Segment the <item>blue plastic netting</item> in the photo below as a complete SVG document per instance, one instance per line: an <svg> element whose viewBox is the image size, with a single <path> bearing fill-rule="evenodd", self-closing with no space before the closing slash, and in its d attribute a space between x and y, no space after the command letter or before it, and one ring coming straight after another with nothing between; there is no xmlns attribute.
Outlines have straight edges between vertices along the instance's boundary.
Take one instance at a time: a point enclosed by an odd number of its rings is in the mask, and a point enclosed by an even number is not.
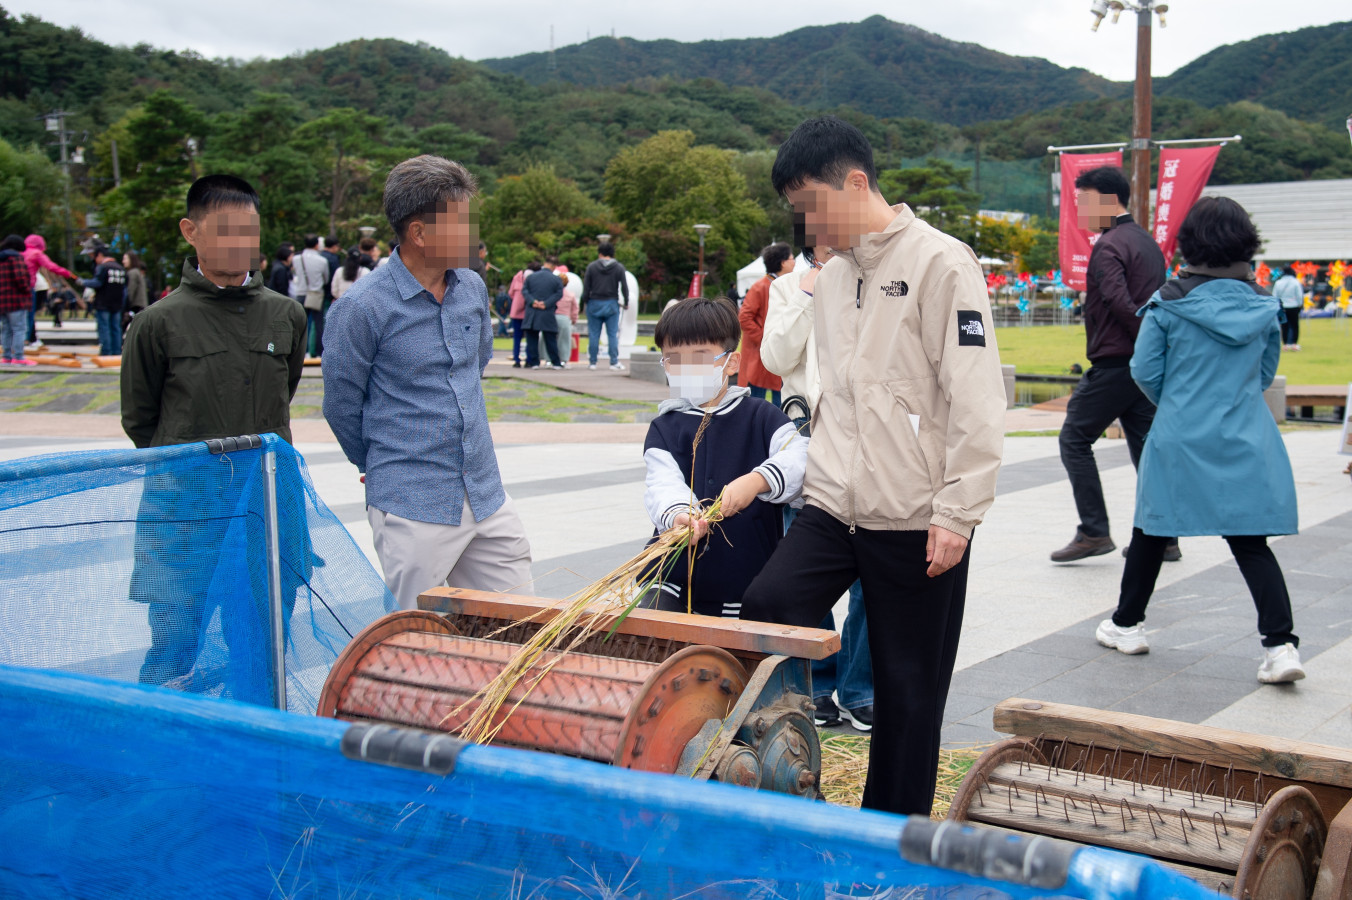
<svg viewBox="0 0 1352 900"><path fill-rule="evenodd" d="M202 443L145 450L66 453L0 463L0 664L82 672L118 680L167 685L184 691L272 705L263 460L268 450L276 454L281 585L287 621L287 707L309 713L336 654L363 627L394 607L391 595L343 526L318 498L302 458L288 443L268 434L261 448L214 454Z"/></svg>
<svg viewBox="0 0 1352 900"><path fill-rule="evenodd" d="M472 746L463 750L451 775L440 776L345 758L338 747L347 723L75 675L0 668L0 720L12 724L0 746L0 893L7 897L264 898L597 898L734 898L800 900L843 898L990 900L1043 897L1199 899L1214 895L1149 860L1105 850L1077 850L1064 889L1038 891L904 862L897 851L905 819L795 798L524 751Z"/></svg>

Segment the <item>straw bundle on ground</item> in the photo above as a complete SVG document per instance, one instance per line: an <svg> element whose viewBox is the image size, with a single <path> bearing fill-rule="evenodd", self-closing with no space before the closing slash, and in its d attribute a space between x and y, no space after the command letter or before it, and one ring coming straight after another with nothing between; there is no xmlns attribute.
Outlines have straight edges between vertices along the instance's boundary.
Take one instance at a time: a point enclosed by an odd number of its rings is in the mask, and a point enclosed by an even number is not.
<svg viewBox="0 0 1352 900"><path fill-rule="evenodd" d="M821 789L826 801L855 808L860 805L867 772L870 738L861 735L833 734L822 732L822 768ZM947 815L950 804L963 778L973 763L985 749L986 745L971 745L941 750L932 818L941 819Z"/></svg>

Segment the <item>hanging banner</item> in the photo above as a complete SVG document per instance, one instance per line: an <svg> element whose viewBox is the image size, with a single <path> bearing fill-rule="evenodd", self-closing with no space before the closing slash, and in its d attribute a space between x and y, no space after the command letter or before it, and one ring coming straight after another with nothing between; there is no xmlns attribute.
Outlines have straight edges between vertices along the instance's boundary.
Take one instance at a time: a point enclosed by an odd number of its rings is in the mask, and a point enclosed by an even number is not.
<svg viewBox="0 0 1352 900"><path fill-rule="evenodd" d="M1198 199L1207 182L1221 147L1217 146L1184 149L1166 147L1161 150L1156 199L1155 223L1153 235L1167 262L1171 264L1176 247L1178 230L1187 214Z"/></svg>
<svg viewBox="0 0 1352 900"><path fill-rule="evenodd" d="M1060 154L1061 195L1059 229L1059 259L1064 285L1076 291L1084 290L1088 263L1093 244L1098 238L1099 232L1081 228L1078 222L1074 183L1079 174L1087 170L1104 166L1122 167L1123 156L1121 150L1109 153L1079 154L1064 153Z"/></svg>

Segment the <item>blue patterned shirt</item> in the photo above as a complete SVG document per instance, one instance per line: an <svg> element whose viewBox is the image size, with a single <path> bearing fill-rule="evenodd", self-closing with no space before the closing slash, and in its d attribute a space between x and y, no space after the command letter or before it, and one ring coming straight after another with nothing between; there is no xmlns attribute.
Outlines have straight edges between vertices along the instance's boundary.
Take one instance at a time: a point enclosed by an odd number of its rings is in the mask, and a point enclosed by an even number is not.
<svg viewBox="0 0 1352 900"><path fill-rule="evenodd" d="M325 332L323 413L346 455L366 476L367 505L411 520L458 526L466 498L477 522L486 519L503 505L505 498L487 418L480 377L493 351L486 287L471 269L447 270L445 295L441 303L410 274L396 250L387 263L356 282L328 311Z"/></svg>

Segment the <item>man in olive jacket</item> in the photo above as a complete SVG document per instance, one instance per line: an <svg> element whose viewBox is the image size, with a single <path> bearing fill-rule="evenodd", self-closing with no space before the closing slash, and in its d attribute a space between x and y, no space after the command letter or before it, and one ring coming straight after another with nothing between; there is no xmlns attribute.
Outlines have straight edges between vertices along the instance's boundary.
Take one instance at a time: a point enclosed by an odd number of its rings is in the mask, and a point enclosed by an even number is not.
<svg viewBox="0 0 1352 900"><path fill-rule="evenodd" d="M133 319L121 357L122 426L138 449L271 432L290 442L289 405L300 380L305 350L306 316L302 304L264 288L257 266L259 240L259 196L247 182L229 175L209 175L194 182L187 195L187 216L179 222L182 235L198 254L185 260L180 287ZM267 608L265 586L252 584L252 596L210 597L218 550L225 542L231 519L219 510L237 505L247 478L204 485L200 473L165 464L149 466L138 516L130 599L148 604L151 644L139 673L142 683L177 685L198 691L201 680L223 676L229 696L254 701L261 699L245 692L258 686L239 683L266 651L266 632L256 611ZM312 564L302 509L296 509L298 489L284 488L281 493L284 619L289 619L297 588ZM202 671L198 653L213 612L212 601L222 604L221 628L232 659L222 674ZM278 486L299 485L299 473L292 459L278 454ZM250 530L248 554L262 554Z"/></svg>
<svg viewBox="0 0 1352 900"><path fill-rule="evenodd" d="M127 434L139 448L271 432L290 442L289 408L301 376L305 351L306 317L303 306L263 287L262 273L254 268L258 254L259 198L248 183L229 175L210 175L196 181L188 193L187 216L179 224L185 238L198 253L184 262L182 282L175 291L134 318L123 351L121 375L122 424Z"/></svg>

